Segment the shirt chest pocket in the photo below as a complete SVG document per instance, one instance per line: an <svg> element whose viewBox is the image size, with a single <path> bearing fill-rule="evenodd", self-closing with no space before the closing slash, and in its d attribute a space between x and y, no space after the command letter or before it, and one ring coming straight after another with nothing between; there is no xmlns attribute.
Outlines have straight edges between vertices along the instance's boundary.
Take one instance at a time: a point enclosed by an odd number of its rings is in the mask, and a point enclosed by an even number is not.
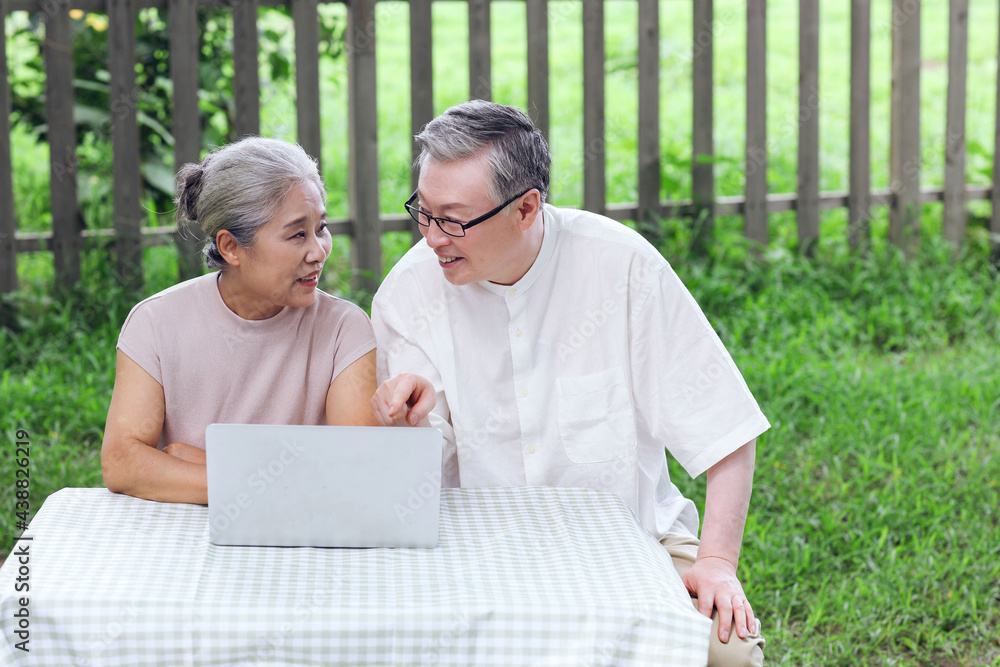
<svg viewBox="0 0 1000 667"><path fill-rule="evenodd" d="M637 438L632 408L625 374L622 367L615 367L598 373L568 378L557 378L558 421L560 436L568 458L575 463L594 463L614 460L630 454L636 447Z"/></svg>

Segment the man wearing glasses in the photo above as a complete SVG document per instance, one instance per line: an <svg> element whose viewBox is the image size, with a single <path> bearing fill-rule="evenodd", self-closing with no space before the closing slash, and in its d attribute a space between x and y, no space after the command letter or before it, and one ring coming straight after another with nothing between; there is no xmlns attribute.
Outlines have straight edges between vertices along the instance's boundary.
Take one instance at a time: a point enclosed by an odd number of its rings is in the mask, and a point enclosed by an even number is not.
<svg viewBox="0 0 1000 667"><path fill-rule="evenodd" d="M424 236L392 269L375 296L371 313L378 343L379 390L372 404L383 423L416 423L426 418L446 435L442 485L473 487L532 485L594 488L618 494L667 549L701 613L713 616L713 643L708 664L762 664L764 639L736 572L752 484L756 437L770 426L722 344L689 293L657 250L628 227L596 214L546 205L551 158L544 138L521 110L477 100L455 106L428 124L416 138L421 146L419 187L404 205ZM706 513L699 542L697 509L670 481L664 446L692 477L707 471Z"/></svg>

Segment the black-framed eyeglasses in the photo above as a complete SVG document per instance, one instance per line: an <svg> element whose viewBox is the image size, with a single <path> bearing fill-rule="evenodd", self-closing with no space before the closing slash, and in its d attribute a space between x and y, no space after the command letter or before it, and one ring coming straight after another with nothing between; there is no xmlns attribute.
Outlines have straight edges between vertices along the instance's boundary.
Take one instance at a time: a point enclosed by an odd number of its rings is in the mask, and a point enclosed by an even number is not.
<svg viewBox="0 0 1000 667"><path fill-rule="evenodd" d="M488 220L510 204L535 188L532 187L513 197L485 214L465 223L445 218L432 216L413 205L418 196L416 190L403 205L416 223L423 227L429 227L432 220L438 225L442 232L453 237L464 237L468 229Z"/></svg>

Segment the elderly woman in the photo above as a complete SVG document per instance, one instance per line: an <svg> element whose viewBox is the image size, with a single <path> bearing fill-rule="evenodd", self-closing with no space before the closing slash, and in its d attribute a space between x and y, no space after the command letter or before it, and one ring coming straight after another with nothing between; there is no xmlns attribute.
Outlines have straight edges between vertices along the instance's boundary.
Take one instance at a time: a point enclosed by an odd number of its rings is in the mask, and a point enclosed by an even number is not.
<svg viewBox="0 0 1000 667"><path fill-rule="evenodd" d="M241 423L375 425L371 402L375 389L375 338L367 315L357 306L316 289L331 246L331 236L327 228L326 193L315 163L299 146L273 139L251 137L213 151L199 164L186 164L177 175L178 222L197 222L210 240L205 250L208 266L219 270L169 288L135 305L125 322L118 341L116 378L102 448L102 470L106 486L112 491L165 502L206 503L205 427L212 422Z"/></svg>

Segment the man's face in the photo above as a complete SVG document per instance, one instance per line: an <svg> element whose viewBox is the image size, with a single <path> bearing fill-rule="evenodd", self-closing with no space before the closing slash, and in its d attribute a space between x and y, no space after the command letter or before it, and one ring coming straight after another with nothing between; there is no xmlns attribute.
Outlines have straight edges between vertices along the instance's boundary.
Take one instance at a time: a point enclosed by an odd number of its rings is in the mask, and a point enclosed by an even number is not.
<svg viewBox="0 0 1000 667"><path fill-rule="evenodd" d="M481 281L488 281L501 284L512 284L521 278L530 266L531 256L525 267L524 237L525 231L519 206L521 201L520 197L514 204L487 220L467 230L465 237L453 237L445 234L434 221L427 227L419 227L429 246L435 252L446 279L453 284L460 285ZM418 185L416 205L431 215L465 223L492 210L496 205L488 195L487 163L477 155L468 159L456 162L438 162L428 158L422 166Z"/></svg>

